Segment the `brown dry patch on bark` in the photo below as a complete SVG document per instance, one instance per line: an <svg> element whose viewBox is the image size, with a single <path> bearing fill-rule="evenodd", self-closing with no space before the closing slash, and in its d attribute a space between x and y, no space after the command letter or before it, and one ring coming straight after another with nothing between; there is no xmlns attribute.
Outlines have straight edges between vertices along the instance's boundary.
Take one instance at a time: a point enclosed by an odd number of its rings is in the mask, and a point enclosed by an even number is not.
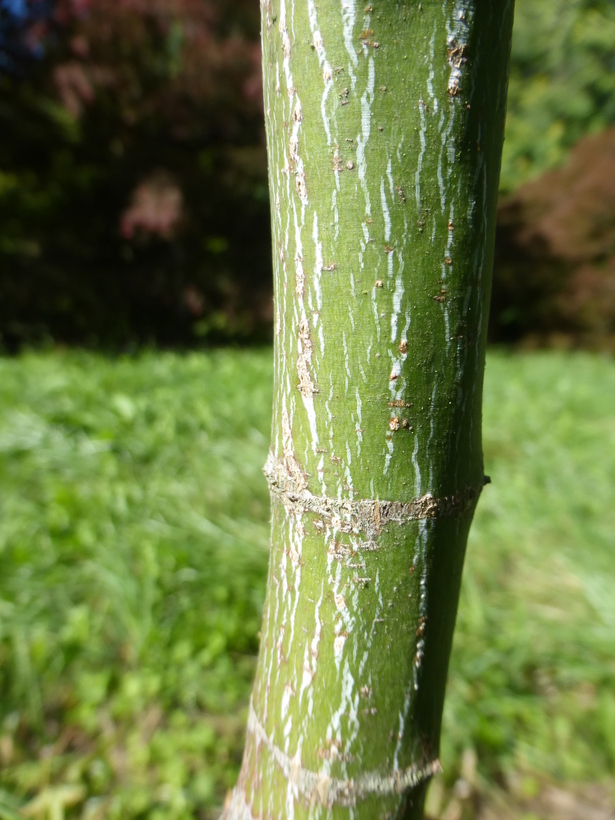
<svg viewBox="0 0 615 820"><path fill-rule="evenodd" d="M299 354L297 360L297 371L299 378L298 388L302 395L307 398L312 397L318 390L311 376L310 369L313 350L313 345L311 337L309 323L305 316L300 322L298 335L299 349Z"/></svg>

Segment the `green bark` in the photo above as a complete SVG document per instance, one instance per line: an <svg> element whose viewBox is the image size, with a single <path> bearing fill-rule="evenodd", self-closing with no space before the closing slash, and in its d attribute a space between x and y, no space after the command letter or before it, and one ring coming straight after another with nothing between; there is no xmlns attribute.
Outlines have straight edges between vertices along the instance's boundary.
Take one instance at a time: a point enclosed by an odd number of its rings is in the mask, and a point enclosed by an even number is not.
<svg viewBox="0 0 615 820"><path fill-rule="evenodd" d="M512 0L377 1L364 8L349 0L264 0L262 7L264 76L275 277L275 374L272 447L265 471L272 489L272 546L260 653L241 775L224 814L225 818L421 818L427 781L439 768L438 755L441 714L467 534L484 479L481 445L481 395L496 203L505 109L506 78L512 22Z"/></svg>

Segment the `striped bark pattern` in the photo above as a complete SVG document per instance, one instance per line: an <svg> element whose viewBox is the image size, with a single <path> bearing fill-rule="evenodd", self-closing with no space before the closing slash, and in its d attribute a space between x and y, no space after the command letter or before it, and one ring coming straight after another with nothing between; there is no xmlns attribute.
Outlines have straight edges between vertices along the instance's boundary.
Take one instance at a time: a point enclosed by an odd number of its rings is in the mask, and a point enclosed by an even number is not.
<svg viewBox="0 0 615 820"><path fill-rule="evenodd" d="M227 802L224 818L420 818L428 779L439 770L438 751L443 698L468 527L484 481L481 445L482 376L513 0L376 0L360 7L354 0L262 0L263 56L275 281L275 372L272 447L265 469L272 497L272 544L259 659L240 780Z"/></svg>

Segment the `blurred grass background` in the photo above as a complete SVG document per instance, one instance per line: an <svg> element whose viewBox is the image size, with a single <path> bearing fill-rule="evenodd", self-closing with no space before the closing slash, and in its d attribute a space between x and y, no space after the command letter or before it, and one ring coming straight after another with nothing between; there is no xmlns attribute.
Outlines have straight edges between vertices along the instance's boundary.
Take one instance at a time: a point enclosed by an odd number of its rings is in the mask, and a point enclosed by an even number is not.
<svg viewBox="0 0 615 820"><path fill-rule="evenodd" d="M26 355L0 362L0 817L67 818L213 818L238 772L264 592L268 539L268 497L261 471L268 447L271 393L271 351L264 350L145 354L114 359L83 352ZM485 404L485 466L493 481L483 494L471 536L451 668L443 732L444 774L430 798L434 817L474 817L499 794L497 817L568 817L530 813L531 802L546 784L600 783L608 796L615 779L615 585L613 488L615 484L615 361L602 355L545 352L528 355L491 351L488 359Z"/></svg>

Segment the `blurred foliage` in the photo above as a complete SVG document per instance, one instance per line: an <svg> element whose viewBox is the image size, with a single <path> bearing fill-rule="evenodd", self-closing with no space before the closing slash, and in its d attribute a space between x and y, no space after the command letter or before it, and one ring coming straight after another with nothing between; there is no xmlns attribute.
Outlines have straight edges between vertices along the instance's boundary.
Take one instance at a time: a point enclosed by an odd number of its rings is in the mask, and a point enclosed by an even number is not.
<svg viewBox="0 0 615 820"><path fill-rule="evenodd" d="M508 193L524 182L563 161L569 149L587 133L595 133L615 123L615 4L608 0L516 0L507 114L506 136L501 177L501 189Z"/></svg>
<svg viewBox="0 0 615 820"><path fill-rule="evenodd" d="M110 360L93 354L28 355L0 363L0 819L184 820L213 818L239 768L264 595L269 527L268 491L260 470L268 448L272 373L271 351L141 355ZM493 479L481 498L468 549L445 711L442 756L446 776L437 780L449 797L440 801L446 818L463 816L445 809L453 791L471 805L502 785L515 804L538 792L545 778L556 778L566 790L575 780L596 783L615 776L615 611L613 554L615 461L615 362L599 356L548 353L514 357L491 353L488 358L485 389L485 467ZM603 817L588 809L570 817ZM542 819L565 816L539 811ZM508 818L507 811L484 816Z"/></svg>
<svg viewBox="0 0 615 820"><path fill-rule="evenodd" d="M57 0L50 18L51 0L0 0L0 53L10 19L23 27L22 35L7 38L45 57L11 71L0 61L0 342L6 350L47 339L119 347L136 343L193 344L203 339L258 338L271 333L271 271L266 160L262 126L258 5L250 0ZM586 133L600 131L615 121L615 5L609 0L517 0L502 186L507 193L565 159L570 148ZM507 321L506 307L496 311L491 338L516 338L536 330L536 323ZM532 293L532 255L525 269L516 268L517 289ZM513 312L518 315L520 300L514 296Z"/></svg>
<svg viewBox="0 0 615 820"><path fill-rule="evenodd" d="M159 0L153 2L102 0L61 0L56 9L56 42L49 40L49 57L24 77L0 76L0 323L6 346L48 334L66 341L121 344L131 341L187 342L214 333L220 336L253 334L271 318L268 213L265 152L262 127L258 6L247 0L235 0L231 6L218 0Z"/></svg>
<svg viewBox="0 0 615 820"><path fill-rule="evenodd" d="M51 0L0 0L0 72L20 73L34 60L39 59L44 55L44 40L48 33L48 22L53 15L55 3Z"/></svg>
<svg viewBox="0 0 615 820"><path fill-rule="evenodd" d="M615 127L584 139L574 148L569 162L523 185L514 193L501 201L498 214L494 286L492 296L491 339L497 341L566 345L574 344L615 350Z"/></svg>
<svg viewBox="0 0 615 820"><path fill-rule="evenodd" d="M489 334L491 341L523 343L529 345L579 346L615 350L615 129L615 3L609 0L517 0L508 97L508 111L501 178L502 197L498 213L493 293Z"/></svg>

